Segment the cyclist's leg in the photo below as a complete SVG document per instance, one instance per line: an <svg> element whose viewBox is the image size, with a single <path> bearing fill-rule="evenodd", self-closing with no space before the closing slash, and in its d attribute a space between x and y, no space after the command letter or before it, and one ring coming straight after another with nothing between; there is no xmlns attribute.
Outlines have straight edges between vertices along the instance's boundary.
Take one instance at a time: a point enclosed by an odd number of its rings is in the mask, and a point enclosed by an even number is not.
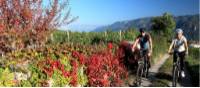
<svg viewBox="0 0 200 88"><path fill-rule="evenodd" d="M145 57L145 66L144 64L145 68L144 69L145 73L145 77L149 76L148 75L149 69L149 56L148 55L149 51L147 50L144 51Z"/></svg>
<svg viewBox="0 0 200 88"><path fill-rule="evenodd" d="M144 50L143 52L143 56L145 56L144 61L146 62L143 62L148 64L148 58L149 60L148 55L148 50Z"/></svg>
<svg viewBox="0 0 200 88"><path fill-rule="evenodd" d="M173 55L173 65L177 60L177 53L179 52L174 52Z"/></svg>
<svg viewBox="0 0 200 88"><path fill-rule="evenodd" d="M177 61L177 53L179 52L174 52L173 55L173 71L172 69L173 79L172 86L175 87L176 86L177 78L177 71L176 73L177 69L175 65L175 64Z"/></svg>
<svg viewBox="0 0 200 88"><path fill-rule="evenodd" d="M148 56L149 50L147 52L147 58L148 68L152 67L151 66L151 56Z"/></svg>
<svg viewBox="0 0 200 88"><path fill-rule="evenodd" d="M150 68L150 56L148 56L149 50L145 50L144 53L146 57L146 60L145 60L148 65L148 68Z"/></svg>
<svg viewBox="0 0 200 88"><path fill-rule="evenodd" d="M184 63L185 55L185 51L180 53L179 52L180 62L180 68L182 72L184 69Z"/></svg>

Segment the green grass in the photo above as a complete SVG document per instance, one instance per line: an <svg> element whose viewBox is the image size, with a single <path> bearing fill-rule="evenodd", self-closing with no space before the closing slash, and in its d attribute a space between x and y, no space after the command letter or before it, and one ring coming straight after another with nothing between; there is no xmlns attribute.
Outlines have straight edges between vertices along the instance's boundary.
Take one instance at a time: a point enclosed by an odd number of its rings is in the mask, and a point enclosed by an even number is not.
<svg viewBox="0 0 200 88"><path fill-rule="evenodd" d="M151 83L153 84L149 86L152 87L169 87L169 83L168 85L169 81L170 80L162 79L157 79Z"/></svg>
<svg viewBox="0 0 200 88"><path fill-rule="evenodd" d="M110 42L108 41L113 41L115 43L119 43L120 41L120 37L119 32L109 32L111 31L104 33L106 32L71 32L67 33L66 31L54 31L53 33L53 37L51 41L51 43L65 43L67 42L72 43L89 44L94 44L98 43L97 44L102 42L105 43ZM138 32L134 30L131 30L127 31L122 31L121 36L121 40L133 41L138 34ZM69 33L69 37L68 35Z"/></svg>
<svg viewBox="0 0 200 88"><path fill-rule="evenodd" d="M172 69L173 67L172 62L173 64L173 60L172 55L171 57L167 59L165 63L163 64L159 70L160 73L164 73L170 75L172 74Z"/></svg>
<svg viewBox="0 0 200 88"><path fill-rule="evenodd" d="M200 61L199 57L200 58L199 56L200 52L198 48L190 48L189 51L189 55L186 59L186 66L191 76L192 82L194 86L200 86L199 81L200 83L199 78L199 68L200 64L199 59Z"/></svg>
<svg viewBox="0 0 200 88"><path fill-rule="evenodd" d="M151 86L162 87L169 87L169 85L170 87L169 82L171 82L172 76L172 66L173 68L172 63L173 60L170 56L170 58L166 60L166 61L161 67L159 70L159 73L156 74L156 78L157 78L154 82L153 80L153 85Z"/></svg>
<svg viewBox="0 0 200 88"><path fill-rule="evenodd" d="M151 34L153 42L153 52L151 61L154 65L158 60L159 62L159 58L160 60L167 51L169 44L168 42L167 44L167 40L168 38L162 36L158 36L158 35L152 32L151 33Z"/></svg>

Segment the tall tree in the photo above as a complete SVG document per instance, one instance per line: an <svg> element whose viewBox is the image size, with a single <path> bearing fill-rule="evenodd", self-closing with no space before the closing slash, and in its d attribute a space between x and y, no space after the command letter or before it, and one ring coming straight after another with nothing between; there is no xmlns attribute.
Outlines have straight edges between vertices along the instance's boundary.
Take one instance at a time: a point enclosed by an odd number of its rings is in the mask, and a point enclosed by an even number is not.
<svg viewBox="0 0 200 88"><path fill-rule="evenodd" d="M5 26L0 28L4 28L4 30L13 30L11 29L18 30L24 30L22 31L28 30L32 30L41 31L45 30L52 29L63 24L68 24L75 20L76 18L69 19L70 13L70 11L68 5L68 0L0 0L0 16L1 22L0 20L0 25L1 25Z"/></svg>
<svg viewBox="0 0 200 88"><path fill-rule="evenodd" d="M0 0L0 44L6 45L9 46L9 45L15 48L21 43L22 46L26 46L26 44L32 45L29 43L40 45L45 42L47 35L52 32L50 31L62 25L67 25L77 19L77 17L71 17L70 13L69 2L68 0Z"/></svg>
<svg viewBox="0 0 200 88"><path fill-rule="evenodd" d="M168 36L170 36L172 33L173 29L175 29L176 25L176 23L173 17L173 16L168 13L165 13L161 16L155 17L151 20L152 24L152 30L153 30L157 33L161 35Z"/></svg>

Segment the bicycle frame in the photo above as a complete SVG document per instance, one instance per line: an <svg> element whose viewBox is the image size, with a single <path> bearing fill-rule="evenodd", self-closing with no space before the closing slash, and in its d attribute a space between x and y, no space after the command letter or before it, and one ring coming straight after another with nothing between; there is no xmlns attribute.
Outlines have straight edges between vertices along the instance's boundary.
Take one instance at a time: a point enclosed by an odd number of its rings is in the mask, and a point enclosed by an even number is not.
<svg viewBox="0 0 200 88"><path fill-rule="evenodd" d="M178 57L177 58L176 62L173 62L173 79L172 86L175 87L177 83L179 78L180 78L180 70L181 72L180 67L180 58L178 54L179 53L174 54Z"/></svg>
<svg viewBox="0 0 200 88"><path fill-rule="evenodd" d="M148 67L147 58L146 52L145 54L141 49L140 54L141 57L138 62L138 67L137 71L136 80L137 85L139 85L140 87L142 78L143 73L145 73L145 77L146 77L148 73L148 69L147 65Z"/></svg>
<svg viewBox="0 0 200 88"><path fill-rule="evenodd" d="M146 52L145 54L143 50L140 50L140 57L141 57L138 62L140 63L138 64L142 64L145 65L147 61L147 57ZM142 62L144 63L141 63Z"/></svg>
<svg viewBox="0 0 200 88"><path fill-rule="evenodd" d="M149 70L148 65L148 59L147 61L148 57L147 59L147 53L145 52L144 54L144 51L141 51L142 58L144 63L143 62L144 67L143 65L144 68L143 69L145 74L144 74L146 79L147 76L148 74L148 68Z"/></svg>

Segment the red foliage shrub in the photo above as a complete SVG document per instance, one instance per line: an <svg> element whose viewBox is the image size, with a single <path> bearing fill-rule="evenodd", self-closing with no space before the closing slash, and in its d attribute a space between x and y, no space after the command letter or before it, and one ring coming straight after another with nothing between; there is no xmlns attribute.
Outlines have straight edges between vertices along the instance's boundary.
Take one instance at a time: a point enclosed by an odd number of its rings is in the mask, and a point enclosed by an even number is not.
<svg viewBox="0 0 200 88"><path fill-rule="evenodd" d="M72 86L77 86L78 83L77 78L78 80L77 75L72 75L71 78L72 76L72 81L71 79L70 84L74 85Z"/></svg>
<svg viewBox="0 0 200 88"><path fill-rule="evenodd" d="M67 24L68 24L75 20L77 18L71 18L73 19L69 20L69 14L70 12L67 7L68 7L68 0L0 0L0 13L1 11L0 19L4 21L1 22L9 29L33 30L40 31L55 27L60 25L64 23ZM49 8L43 8L45 7L43 3L47 3L47 5L50 4L52 4L47 7ZM68 10L67 12L63 13L64 10ZM62 16L59 16L60 15ZM63 17L65 18L62 18Z"/></svg>
<svg viewBox="0 0 200 88"><path fill-rule="evenodd" d="M120 86L123 80L126 79L127 75L127 71L123 64L124 63L121 63L118 53L117 54L118 50L115 55L111 54L113 53L106 50L101 52L94 54L90 57L89 57L86 66L87 64L87 68L86 73L88 77L89 81L89 86Z"/></svg>
<svg viewBox="0 0 200 88"><path fill-rule="evenodd" d="M71 74L67 71L62 70L62 73L64 77L69 77L70 75Z"/></svg>
<svg viewBox="0 0 200 88"><path fill-rule="evenodd" d="M70 71L66 71L65 69L65 65L63 64L58 60L53 60L50 58L46 59L48 60L42 61L40 62L43 64L41 68L43 69L43 71L48 75L46 76L52 77L53 74L55 70L57 70L61 71L63 76L67 78L67 77L71 77L72 79L71 78L70 84L74 86L77 86L78 83L77 78L78 80L77 76L78 76L77 74L78 70L78 66L79 66L77 61L76 60L72 60L70 61L71 63L72 69Z"/></svg>
<svg viewBox="0 0 200 88"><path fill-rule="evenodd" d="M139 56L140 56L139 51L140 50L136 48L134 52L132 52L132 44L131 44L127 41L122 41L121 43L120 41L119 48L121 49L122 59L125 65L130 65L130 64L134 65L135 64L136 66Z"/></svg>
<svg viewBox="0 0 200 88"><path fill-rule="evenodd" d="M3 31L7 33L6 37L9 37L9 39L5 39L0 42L4 42L8 47L14 47L13 51L14 50L18 49L18 46L11 46L14 45L19 45L17 44L12 44L18 40L16 39L20 39L23 40L19 43L23 43L24 46L20 45L19 48L25 48L30 45L35 45L33 46L38 47L44 45L47 41L47 37L52 31L53 30L60 26L64 24L67 25L77 19L77 17L75 18L70 18L70 11L68 7L69 3L69 1L67 0L0 0L0 35L2 35ZM12 43L7 43L10 39ZM0 51L4 52L0 47ZM45 3L47 4L42 4ZM12 32L14 33L9 33Z"/></svg>
<svg viewBox="0 0 200 88"><path fill-rule="evenodd" d="M0 32L2 32L5 28L6 27L2 24L0 24Z"/></svg>
<svg viewBox="0 0 200 88"><path fill-rule="evenodd" d="M73 57L78 58L79 61L81 65L85 64L85 56L82 54L76 51L73 51L72 54Z"/></svg>
<svg viewBox="0 0 200 88"><path fill-rule="evenodd" d="M59 62L61 61L57 60L53 60L50 58L49 58L42 64L45 64L44 68L44 72L49 76L51 77L55 69L59 70L61 71L63 76L66 77L71 77L72 79L71 81L70 79L70 84L74 86L77 86L78 82L77 78L78 74L78 67L84 65L87 67L85 68L84 69L88 79L88 86L94 86L92 87L101 86L105 86L103 87L110 86L121 86L121 85L125 79L126 80L128 74L121 57L122 57L123 53L121 49L120 48L114 52L115 53L108 51L110 50L108 46L108 48L104 50L97 53L94 53L90 56L86 57L82 54L76 51L72 51L72 56L76 58L74 59L70 59L70 63L72 67L70 71L66 71L65 69L65 65Z"/></svg>
<svg viewBox="0 0 200 88"><path fill-rule="evenodd" d="M48 76L51 77L55 69L56 70L60 70L61 71L63 76L65 77L69 77L70 76L70 72L65 70L64 68L64 64L60 64L62 63L58 60L53 60L49 58L47 60L43 61L40 62L43 63L42 67L41 67Z"/></svg>

